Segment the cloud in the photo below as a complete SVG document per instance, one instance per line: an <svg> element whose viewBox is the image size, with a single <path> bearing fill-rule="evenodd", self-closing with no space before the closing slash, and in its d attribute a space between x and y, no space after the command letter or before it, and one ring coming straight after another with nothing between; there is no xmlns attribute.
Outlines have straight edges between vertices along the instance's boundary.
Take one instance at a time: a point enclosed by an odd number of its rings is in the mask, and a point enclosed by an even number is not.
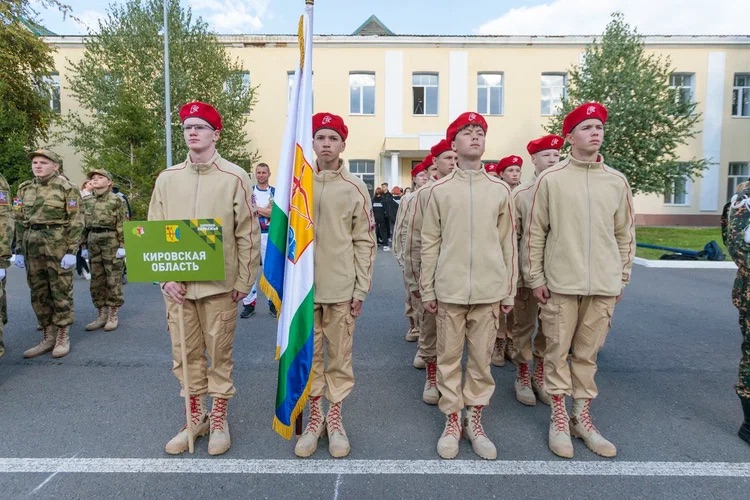
<svg viewBox="0 0 750 500"><path fill-rule="evenodd" d="M107 13L91 10L87 10L81 13L74 13L77 19L76 24L80 27L82 32L86 32L97 33L99 30L99 21L107 18Z"/></svg>
<svg viewBox="0 0 750 500"><path fill-rule="evenodd" d="M200 15L210 25L212 29L221 34L236 33L244 33L262 30L264 19L270 15L268 8L271 0L246 0L241 2L234 0L188 0L188 3L195 13Z"/></svg>
<svg viewBox="0 0 750 500"><path fill-rule="evenodd" d="M750 2L733 0L658 0L553 0L541 5L515 8L495 19L482 24L475 32L484 35L593 35L602 33L613 11L622 11L626 21L644 35L741 35L749 32L747 21L750 17Z"/></svg>

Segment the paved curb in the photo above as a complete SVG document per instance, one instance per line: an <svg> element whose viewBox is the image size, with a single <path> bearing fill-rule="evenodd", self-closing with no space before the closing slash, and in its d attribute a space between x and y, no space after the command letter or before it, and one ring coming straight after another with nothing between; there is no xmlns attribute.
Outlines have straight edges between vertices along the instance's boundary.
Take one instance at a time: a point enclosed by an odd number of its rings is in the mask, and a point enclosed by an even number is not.
<svg viewBox="0 0 750 500"><path fill-rule="evenodd" d="M679 261L657 260L652 260L636 257L634 258L634 264L650 268L665 268L688 269L732 269L736 270L737 266L734 262L728 261L715 262L713 261Z"/></svg>

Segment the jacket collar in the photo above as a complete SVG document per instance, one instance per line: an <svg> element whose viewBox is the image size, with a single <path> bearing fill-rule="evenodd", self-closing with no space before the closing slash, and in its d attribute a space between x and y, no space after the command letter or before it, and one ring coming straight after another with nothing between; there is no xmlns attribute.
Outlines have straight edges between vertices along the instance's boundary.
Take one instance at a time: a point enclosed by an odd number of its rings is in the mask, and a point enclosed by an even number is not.
<svg viewBox="0 0 750 500"><path fill-rule="evenodd" d="M327 177L332 177L341 174L345 167L343 159L339 159L339 165L338 169L334 170L321 170L318 165L317 160L315 166L315 175Z"/></svg>
<svg viewBox="0 0 750 500"><path fill-rule="evenodd" d="M206 163L195 163L191 162L190 158L189 153L186 161L186 166L190 169L194 171L198 174L203 174L208 173L221 158L217 150L211 159Z"/></svg>
<svg viewBox="0 0 750 500"><path fill-rule="evenodd" d="M598 154L596 161L582 161L575 158L572 153L568 155L568 157L571 165L582 168L601 168L604 162L602 154Z"/></svg>

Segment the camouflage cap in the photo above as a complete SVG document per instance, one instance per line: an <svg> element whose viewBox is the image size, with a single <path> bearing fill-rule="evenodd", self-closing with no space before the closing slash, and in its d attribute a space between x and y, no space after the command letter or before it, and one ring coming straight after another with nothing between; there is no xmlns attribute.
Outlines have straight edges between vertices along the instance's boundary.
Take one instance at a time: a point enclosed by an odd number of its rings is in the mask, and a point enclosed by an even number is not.
<svg viewBox="0 0 750 500"><path fill-rule="evenodd" d="M62 164L62 160L59 155L48 149L42 149L39 149L29 152L27 156L30 160L37 156L42 156L48 159L61 166Z"/></svg>
<svg viewBox="0 0 750 500"><path fill-rule="evenodd" d="M90 179L95 175L100 175L105 177L111 181L113 180L112 174L107 171L108 170L102 169L96 169L89 171L87 174L87 178Z"/></svg>

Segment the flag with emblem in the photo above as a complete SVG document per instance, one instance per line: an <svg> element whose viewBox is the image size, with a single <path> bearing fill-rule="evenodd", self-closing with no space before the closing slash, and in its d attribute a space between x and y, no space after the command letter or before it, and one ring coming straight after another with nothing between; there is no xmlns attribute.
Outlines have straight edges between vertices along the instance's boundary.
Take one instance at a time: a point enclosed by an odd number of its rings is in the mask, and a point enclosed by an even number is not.
<svg viewBox="0 0 750 500"><path fill-rule="evenodd" d="M289 103L289 110L273 201L266 254L263 257L263 274L260 287L279 310L276 357L279 362L278 379L273 429L285 439L291 439L295 420L302 412L309 393L313 352L314 269L313 238L312 102L312 33L313 9L312 2L306 2L305 12L300 19L298 31L300 55Z"/></svg>

